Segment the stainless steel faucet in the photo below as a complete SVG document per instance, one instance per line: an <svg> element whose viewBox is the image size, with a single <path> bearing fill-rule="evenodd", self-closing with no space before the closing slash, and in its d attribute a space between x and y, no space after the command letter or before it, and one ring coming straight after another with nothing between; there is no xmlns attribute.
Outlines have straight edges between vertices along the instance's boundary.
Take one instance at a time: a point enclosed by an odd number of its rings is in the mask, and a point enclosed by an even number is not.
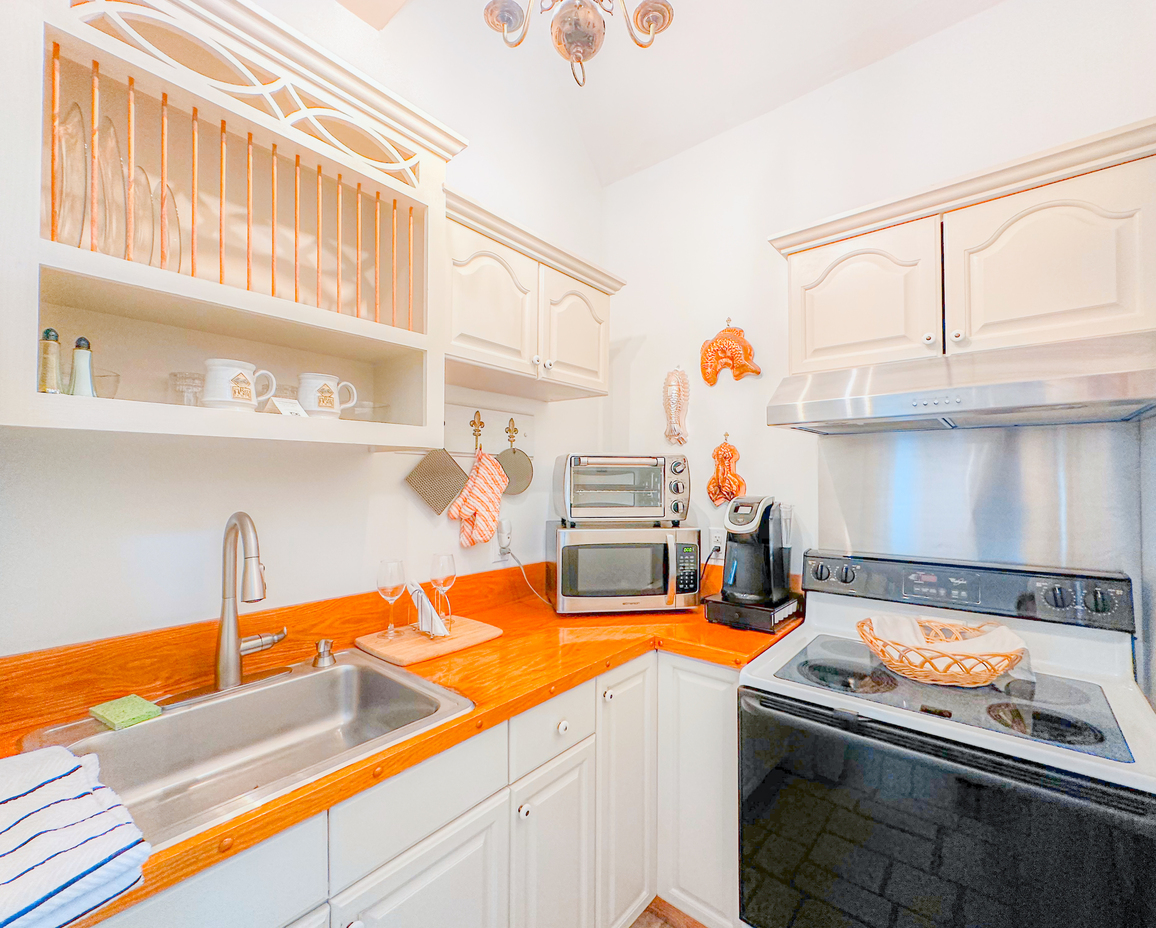
<svg viewBox="0 0 1156 928"><path fill-rule="evenodd" d="M236 577L238 537L241 541L243 557L241 585L241 597L247 604L265 600L266 592L263 566L260 561L257 532L250 516L244 512L235 512L226 523L223 544L223 595L216 654L216 688L219 692L242 684L242 656L270 648L286 637L287 628L276 634L261 634L240 638L236 598L238 581Z"/></svg>

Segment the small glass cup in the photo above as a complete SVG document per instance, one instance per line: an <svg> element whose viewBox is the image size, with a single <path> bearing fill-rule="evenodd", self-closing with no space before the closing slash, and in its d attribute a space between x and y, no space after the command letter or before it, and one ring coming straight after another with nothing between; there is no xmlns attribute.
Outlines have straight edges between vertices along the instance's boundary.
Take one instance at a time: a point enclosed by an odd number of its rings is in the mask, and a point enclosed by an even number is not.
<svg viewBox="0 0 1156 928"><path fill-rule="evenodd" d="M382 560L379 565L376 583L376 588L379 593L389 604L389 623L385 638L390 639L397 637L394 624L394 604L406 589L404 562L397 560Z"/></svg>
<svg viewBox="0 0 1156 928"><path fill-rule="evenodd" d="M452 613L448 592L456 580L456 566L452 555L444 554L433 556L431 564L431 583L445 602L445 618L447 629L452 631L453 624Z"/></svg>
<svg viewBox="0 0 1156 928"><path fill-rule="evenodd" d="M170 391L173 397L172 403L178 405L195 406L199 405L204 389L204 374L197 372L172 372L169 376Z"/></svg>

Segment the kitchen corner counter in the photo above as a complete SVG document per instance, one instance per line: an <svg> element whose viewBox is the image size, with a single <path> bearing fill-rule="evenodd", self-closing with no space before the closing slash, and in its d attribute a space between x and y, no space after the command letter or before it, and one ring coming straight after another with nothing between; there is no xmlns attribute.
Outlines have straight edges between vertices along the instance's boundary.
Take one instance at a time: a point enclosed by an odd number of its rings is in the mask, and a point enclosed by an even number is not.
<svg viewBox="0 0 1156 928"><path fill-rule="evenodd" d="M142 884L77 925L91 925L248 848L420 762L606 671L656 649L739 669L801 623L801 618L789 620L774 636L709 624L701 609L683 613L641 613L560 618L522 585L506 582L505 570L472 581L464 576L459 582L465 588L456 597L462 614L504 629L500 638L404 669L463 695L475 703L475 709L443 725L320 778L225 822L155 851L145 866ZM328 614L333 626L318 617L297 635L306 641L311 635L335 637L339 648L351 647L353 637L380 629L381 615L350 625L336 600ZM268 612L245 617L265 625L274 618ZM24 657L35 660L52 651ZM301 658L282 654L280 661ZM316 614L321 604L311 604Z"/></svg>

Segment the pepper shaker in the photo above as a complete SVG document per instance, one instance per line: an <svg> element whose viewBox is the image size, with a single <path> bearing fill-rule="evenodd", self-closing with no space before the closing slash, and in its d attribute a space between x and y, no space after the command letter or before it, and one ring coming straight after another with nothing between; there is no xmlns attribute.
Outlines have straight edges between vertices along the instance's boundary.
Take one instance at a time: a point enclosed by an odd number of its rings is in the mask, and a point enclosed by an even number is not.
<svg viewBox="0 0 1156 928"><path fill-rule="evenodd" d="M53 328L46 328L39 343L40 351L38 387L38 392L58 394L62 392L60 374L60 350L58 333Z"/></svg>

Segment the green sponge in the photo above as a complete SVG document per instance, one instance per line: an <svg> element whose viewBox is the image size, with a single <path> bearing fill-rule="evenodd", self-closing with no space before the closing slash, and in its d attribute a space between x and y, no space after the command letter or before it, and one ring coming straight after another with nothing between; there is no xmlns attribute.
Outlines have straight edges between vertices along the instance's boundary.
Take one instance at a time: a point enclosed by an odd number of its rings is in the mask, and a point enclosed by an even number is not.
<svg viewBox="0 0 1156 928"><path fill-rule="evenodd" d="M161 707L136 695L130 695L89 708L90 715L114 730L120 730L156 717L162 714Z"/></svg>

